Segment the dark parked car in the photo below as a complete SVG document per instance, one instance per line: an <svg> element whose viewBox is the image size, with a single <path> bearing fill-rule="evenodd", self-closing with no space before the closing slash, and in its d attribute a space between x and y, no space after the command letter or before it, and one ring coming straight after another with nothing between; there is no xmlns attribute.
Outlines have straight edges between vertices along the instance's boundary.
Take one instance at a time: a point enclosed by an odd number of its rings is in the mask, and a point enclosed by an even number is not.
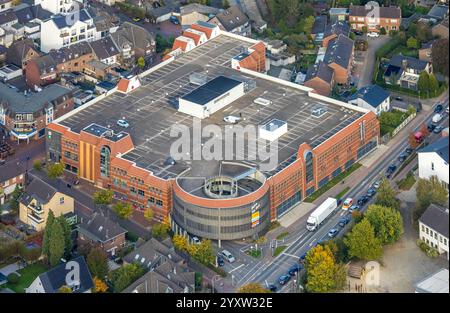
<svg viewBox="0 0 450 313"><path fill-rule="evenodd" d="M439 104L435 107L434 112L436 113L440 113L443 109L443 105Z"/></svg>
<svg viewBox="0 0 450 313"><path fill-rule="evenodd" d="M304 263L307 255L307 253L302 254L299 258L299 262L301 263Z"/></svg>
<svg viewBox="0 0 450 313"><path fill-rule="evenodd" d="M358 211L360 210L360 206L356 205L352 205L349 209L349 212L352 213L354 211Z"/></svg>
<svg viewBox="0 0 450 313"><path fill-rule="evenodd" d="M376 189L371 187L371 188L368 189L366 196L370 197L369 198L373 197L376 193Z"/></svg>
<svg viewBox="0 0 450 313"><path fill-rule="evenodd" d="M386 178L390 178L391 176L395 171L397 167L395 164L391 164L388 168L386 172Z"/></svg>
<svg viewBox="0 0 450 313"><path fill-rule="evenodd" d="M406 148L405 151L408 155L412 153L414 150L411 148Z"/></svg>
<svg viewBox="0 0 450 313"><path fill-rule="evenodd" d="M276 285L272 284L268 284L267 286L268 287L266 288L272 292L276 292L278 289Z"/></svg>
<svg viewBox="0 0 450 313"><path fill-rule="evenodd" d="M341 206L343 201L342 199L338 199L337 202L337 206Z"/></svg>
<svg viewBox="0 0 450 313"><path fill-rule="evenodd" d="M369 199L365 194L364 196L362 196L357 200L357 204L360 206L362 206L366 204Z"/></svg>
<svg viewBox="0 0 450 313"><path fill-rule="evenodd" d="M432 123L429 123L427 127L430 132L432 132L435 128L437 126Z"/></svg>
<svg viewBox="0 0 450 313"><path fill-rule="evenodd" d="M219 267L225 266L224 265L225 263L223 258L221 256L217 256L217 263Z"/></svg>
<svg viewBox="0 0 450 313"><path fill-rule="evenodd" d="M350 222L350 218L346 216L342 217L341 217L339 221L339 224L338 225L342 227L346 227L344 226Z"/></svg>
<svg viewBox="0 0 450 313"><path fill-rule="evenodd" d="M404 162L406 159L408 155L406 152L402 152L398 157L398 159L400 162Z"/></svg>
<svg viewBox="0 0 450 313"><path fill-rule="evenodd" d="M295 276L296 274L297 273L304 267L299 264L295 264L288 270L288 274L291 276Z"/></svg>
<svg viewBox="0 0 450 313"><path fill-rule="evenodd" d="M354 31L354 34L359 36L363 36L364 33L361 31Z"/></svg>
<svg viewBox="0 0 450 313"><path fill-rule="evenodd" d="M280 285L285 285L291 278L291 276L289 275L283 275L279 277L278 281Z"/></svg>
<svg viewBox="0 0 450 313"><path fill-rule="evenodd" d="M169 157L165 160L164 165L166 166L171 165L175 165L176 163L176 161L171 157Z"/></svg>

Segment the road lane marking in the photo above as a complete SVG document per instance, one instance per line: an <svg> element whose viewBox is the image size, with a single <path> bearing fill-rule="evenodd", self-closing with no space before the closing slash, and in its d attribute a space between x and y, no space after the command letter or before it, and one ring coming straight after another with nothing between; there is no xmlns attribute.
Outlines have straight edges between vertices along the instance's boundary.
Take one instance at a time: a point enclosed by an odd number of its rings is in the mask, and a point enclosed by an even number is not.
<svg viewBox="0 0 450 313"><path fill-rule="evenodd" d="M233 269L228 272L231 273L236 270L242 267L243 266L245 266L245 264L242 264L238 266L239 267L233 268Z"/></svg>
<svg viewBox="0 0 450 313"><path fill-rule="evenodd" d="M284 252L281 254L288 256L296 258L300 258L298 256Z"/></svg>

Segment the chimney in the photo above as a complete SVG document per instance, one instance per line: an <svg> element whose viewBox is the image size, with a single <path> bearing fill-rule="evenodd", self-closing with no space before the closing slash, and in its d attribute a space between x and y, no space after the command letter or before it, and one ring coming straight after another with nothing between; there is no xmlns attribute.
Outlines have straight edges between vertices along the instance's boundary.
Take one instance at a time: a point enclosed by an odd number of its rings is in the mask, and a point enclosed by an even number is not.
<svg viewBox="0 0 450 313"><path fill-rule="evenodd" d="M408 63L407 59L403 59L402 62L402 69L405 70L407 69Z"/></svg>

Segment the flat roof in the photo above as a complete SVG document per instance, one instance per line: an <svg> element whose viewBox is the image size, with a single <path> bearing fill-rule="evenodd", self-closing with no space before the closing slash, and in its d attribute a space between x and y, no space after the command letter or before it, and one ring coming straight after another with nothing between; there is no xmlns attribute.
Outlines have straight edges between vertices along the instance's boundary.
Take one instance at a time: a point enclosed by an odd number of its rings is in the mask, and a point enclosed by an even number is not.
<svg viewBox="0 0 450 313"><path fill-rule="evenodd" d="M254 88L247 91L244 95L221 110L202 120L202 127L211 124L217 125L224 129L231 126L223 121L224 116L241 114L242 119L238 126L263 125L274 119L285 121L289 124L289 131L278 139L278 167L272 171L264 173L269 177L295 161L299 145L305 142L314 148L363 115L359 108L352 109L309 97L307 92L299 88L292 87L287 83L278 83L271 77L265 78L231 69L231 59L255 44L249 41L222 34L215 38L187 53L181 55L171 62L153 71L141 79L142 86L130 94L114 93L68 117L59 122L77 132L92 123L110 127L116 131L122 129L116 124L118 119L126 118L130 125L126 130L132 138L135 148L121 157L134 162L137 166L153 172L155 176L165 179L174 178L187 169L195 167L196 163L200 163L199 170L203 176L217 175L218 167L216 161L180 161L173 165L166 165L165 160L169 157L172 143L179 139L170 136L171 127L178 124L193 128L193 117L179 111L171 104L174 98L178 98L195 90L198 86L190 83L189 77L193 73L204 73L209 81L221 75L239 81L245 81L247 87L254 83ZM326 107L326 113L319 119L311 115L312 110L318 107ZM245 142L245 151L234 151L235 158L248 157L248 142ZM266 106L255 104L254 100L261 97L271 100L273 104ZM259 138L256 143L262 146L268 144L265 140ZM191 146L191 153L198 148ZM247 163L258 164L259 160ZM206 142L209 138L202 138L202 142Z"/></svg>
<svg viewBox="0 0 450 313"><path fill-rule="evenodd" d="M420 293L449 293L449 273L448 269L442 269L437 272L429 276L415 285L416 291Z"/></svg>
<svg viewBox="0 0 450 313"><path fill-rule="evenodd" d="M181 97L181 99L195 103L201 105L205 105L215 99L221 96L238 85L243 83L240 81L223 76L218 76L210 81L187 94Z"/></svg>

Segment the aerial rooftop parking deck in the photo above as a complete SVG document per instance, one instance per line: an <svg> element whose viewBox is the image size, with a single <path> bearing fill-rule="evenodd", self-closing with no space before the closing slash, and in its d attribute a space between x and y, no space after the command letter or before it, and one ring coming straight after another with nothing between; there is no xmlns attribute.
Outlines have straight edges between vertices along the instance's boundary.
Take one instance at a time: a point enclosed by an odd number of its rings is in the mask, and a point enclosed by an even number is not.
<svg viewBox="0 0 450 313"><path fill-rule="evenodd" d="M113 129L117 133L124 131L130 134L136 148L121 157L136 162L137 166L152 171L156 176L166 179L176 177L193 165L190 161L180 161L173 165L165 163L170 154L171 144L178 139L169 135L173 125L184 125L192 129L193 125L193 116L179 112L175 104L179 98L189 94L200 86L191 83L190 76L194 73L202 73L210 81L220 75L243 82L248 86L244 95L202 121L202 127L212 123L223 128L234 127L223 120L226 115L241 116L240 126L265 125L273 120L286 121L288 131L278 138L278 167L266 173L269 177L294 161L299 145L306 142L314 148L365 113L309 97L306 91L231 69L231 59L248 49L253 43L222 34L154 71L141 79L142 86L129 94L115 93L58 122L78 133L87 126L93 123ZM247 158L249 150L246 142L244 151L234 151L234 156L238 159ZM272 101L268 106L253 103L256 98L262 98ZM117 125L118 119L125 119L131 126L125 129ZM258 139L258 145L268 145L269 141ZM209 138L202 138L202 142L206 142Z"/></svg>

